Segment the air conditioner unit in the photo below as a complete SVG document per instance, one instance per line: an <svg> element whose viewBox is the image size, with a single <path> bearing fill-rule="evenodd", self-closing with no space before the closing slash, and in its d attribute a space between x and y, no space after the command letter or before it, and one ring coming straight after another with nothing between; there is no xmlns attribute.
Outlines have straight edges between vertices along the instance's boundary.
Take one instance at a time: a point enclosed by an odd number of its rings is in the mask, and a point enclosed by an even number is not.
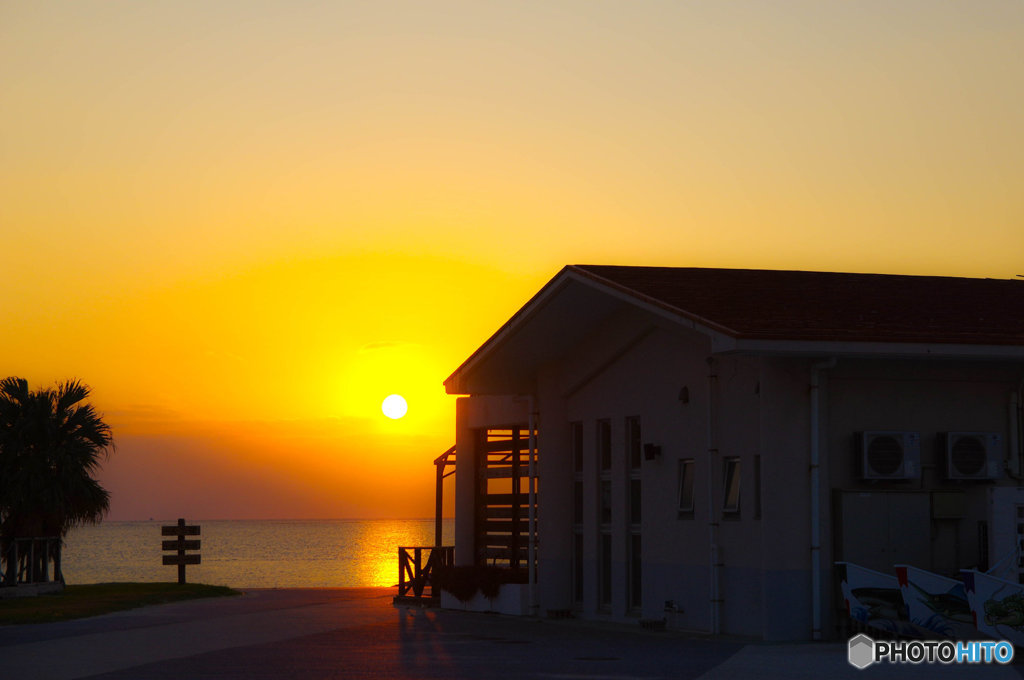
<svg viewBox="0 0 1024 680"><path fill-rule="evenodd" d="M858 450L861 466L861 477L867 480L886 480L919 479L921 474L920 457L920 437L917 432L895 431L863 431L858 436L859 445Z"/></svg>
<svg viewBox="0 0 1024 680"><path fill-rule="evenodd" d="M1001 472L1001 462L1003 455L1002 438L999 434L988 432L943 432L939 434L939 451L947 480L987 480L999 478Z"/></svg>

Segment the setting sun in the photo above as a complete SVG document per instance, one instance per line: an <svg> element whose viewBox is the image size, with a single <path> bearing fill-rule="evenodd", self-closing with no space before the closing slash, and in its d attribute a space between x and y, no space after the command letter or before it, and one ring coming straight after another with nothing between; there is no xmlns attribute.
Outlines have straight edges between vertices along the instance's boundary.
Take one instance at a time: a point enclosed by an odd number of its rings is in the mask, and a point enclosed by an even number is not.
<svg viewBox="0 0 1024 680"><path fill-rule="evenodd" d="M384 399L381 406L382 412L389 418L398 420L407 414L408 407L406 400L401 396L393 393Z"/></svg>

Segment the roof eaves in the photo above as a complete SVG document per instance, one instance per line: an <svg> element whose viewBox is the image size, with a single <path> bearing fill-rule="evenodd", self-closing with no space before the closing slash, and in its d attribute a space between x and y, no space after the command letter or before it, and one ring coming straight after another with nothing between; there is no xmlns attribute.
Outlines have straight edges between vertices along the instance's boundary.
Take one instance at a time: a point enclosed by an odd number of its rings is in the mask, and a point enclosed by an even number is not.
<svg viewBox="0 0 1024 680"><path fill-rule="evenodd" d="M1018 345L995 344L941 343L916 341L910 342L852 339L839 340L806 339L740 339L729 347L715 348L715 353L732 353L756 355L793 356L835 356L864 357L873 356L914 358L1006 359L1017 360L1024 359L1024 346Z"/></svg>

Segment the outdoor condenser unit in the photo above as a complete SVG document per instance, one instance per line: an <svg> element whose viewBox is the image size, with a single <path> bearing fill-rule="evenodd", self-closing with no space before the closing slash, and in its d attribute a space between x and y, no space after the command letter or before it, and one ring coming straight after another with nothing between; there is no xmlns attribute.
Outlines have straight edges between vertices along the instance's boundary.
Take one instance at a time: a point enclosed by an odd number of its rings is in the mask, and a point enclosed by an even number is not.
<svg viewBox="0 0 1024 680"><path fill-rule="evenodd" d="M920 437L917 432L897 431L864 431L857 435L861 477L866 480L899 480L920 478L921 471L920 460Z"/></svg>
<svg viewBox="0 0 1024 680"><path fill-rule="evenodd" d="M989 480L998 478L1001 473L1001 460L1003 455L1002 438L1000 434L988 432L951 432L938 433L938 452L941 458L946 478L952 480Z"/></svg>

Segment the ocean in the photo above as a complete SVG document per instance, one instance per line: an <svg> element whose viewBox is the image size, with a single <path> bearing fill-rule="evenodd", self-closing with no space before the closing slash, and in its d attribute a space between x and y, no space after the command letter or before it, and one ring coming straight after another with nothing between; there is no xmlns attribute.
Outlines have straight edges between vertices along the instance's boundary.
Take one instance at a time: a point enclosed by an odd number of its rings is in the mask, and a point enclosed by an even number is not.
<svg viewBox="0 0 1024 680"><path fill-rule="evenodd" d="M414 520L227 520L187 521L201 526L201 542L201 565L189 565L185 574L189 582L245 588L360 587L395 586L398 581L398 546L431 546L434 542L434 519ZM161 537L161 526L175 524L175 520L160 521L110 522L70 530L62 552L62 570L67 584L176 581L178 567L162 565L161 541L172 537ZM447 519L443 527L444 545L452 545L453 520Z"/></svg>

